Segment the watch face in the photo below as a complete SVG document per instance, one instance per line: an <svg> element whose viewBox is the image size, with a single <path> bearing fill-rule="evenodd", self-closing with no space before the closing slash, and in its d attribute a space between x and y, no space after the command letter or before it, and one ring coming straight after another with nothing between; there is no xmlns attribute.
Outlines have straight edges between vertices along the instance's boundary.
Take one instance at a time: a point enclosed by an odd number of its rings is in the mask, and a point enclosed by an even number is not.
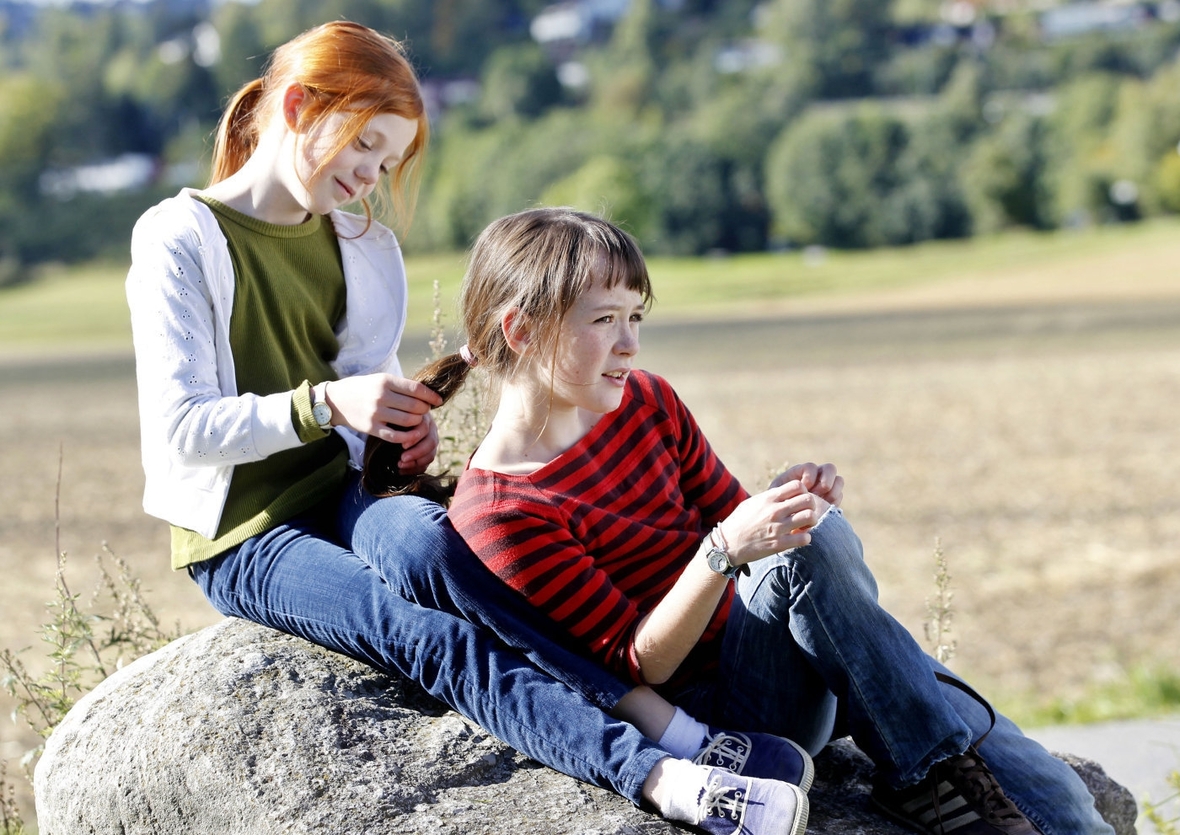
<svg viewBox="0 0 1180 835"><path fill-rule="evenodd" d="M320 427L325 429L329 428L332 415L332 410L328 404L322 402L314 404L312 408L312 415L316 422Z"/></svg>
<svg viewBox="0 0 1180 835"><path fill-rule="evenodd" d="M717 573L724 573L731 568L728 556L725 552L719 549L712 549L707 552L707 561L710 568Z"/></svg>

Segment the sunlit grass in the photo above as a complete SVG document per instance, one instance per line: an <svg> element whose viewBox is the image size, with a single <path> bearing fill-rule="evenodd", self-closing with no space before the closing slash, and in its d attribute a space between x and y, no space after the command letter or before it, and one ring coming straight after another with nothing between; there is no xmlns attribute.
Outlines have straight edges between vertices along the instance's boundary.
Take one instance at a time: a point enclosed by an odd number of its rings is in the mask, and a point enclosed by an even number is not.
<svg viewBox="0 0 1180 835"><path fill-rule="evenodd" d="M126 273L125 265L110 263L92 263L79 268L48 267L39 271L35 280L25 284L0 289L0 349L8 351L32 351L90 349L130 348L130 325L123 285Z"/></svg>
<svg viewBox="0 0 1180 835"><path fill-rule="evenodd" d="M1021 726L1030 727L1065 724L1083 724L1175 714L1180 711L1180 672L1161 666L1144 666L1129 671L1118 679L1090 687L1085 692L1069 696L1006 698L997 699L997 707Z"/></svg>
<svg viewBox="0 0 1180 835"><path fill-rule="evenodd" d="M649 262L660 320L707 315L740 315L769 312L777 304L801 300L856 300L859 296L934 287L964 280L975 282L977 293L1018 273L1032 281L1127 283L1170 280L1180 257L1180 219L1171 218L1132 225L1050 233L1013 232L985 238L932 242L910 247L863 251L798 251L695 258L650 258ZM73 267L44 267L29 284L0 289L0 349L5 352L87 348L130 348L130 330L122 286L127 264L105 262ZM431 326L434 281L439 283L446 326L455 329L457 295L466 262L466 254L408 255L409 299L408 332L427 333Z"/></svg>
<svg viewBox="0 0 1180 835"><path fill-rule="evenodd" d="M858 295L929 286L965 279L986 283L1010 277L1014 272L1073 277L1079 281L1134 282L1174 274L1180 251L1180 219L1167 219L1132 225L1050 233L1016 232L969 240L931 242L915 246L865 251L812 250L693 258L648 258L660 319L705 314L743 314L765 312L767 304L806 299L855 299ZM451 317L465 265L465 255L415 257L409 260L411 328L421 328L431 312L431 281L438 279L447 315ZM1147 257L1122 272L1094 273L1108 268L1111 259L1122 254Z"/></svg>

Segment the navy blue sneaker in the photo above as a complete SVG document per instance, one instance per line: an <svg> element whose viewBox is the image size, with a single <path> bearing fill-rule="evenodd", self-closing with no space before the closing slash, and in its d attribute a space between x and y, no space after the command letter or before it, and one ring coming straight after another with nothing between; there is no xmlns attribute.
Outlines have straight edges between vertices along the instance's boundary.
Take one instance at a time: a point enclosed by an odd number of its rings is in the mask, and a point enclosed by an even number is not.
<svg viewBox="0 0 1180 835"><path fill-rule="evenodd" d="M808 800L803 791L793 784L742 776L723 769L712 769L699 798L697 827L710 835L804 835L809 814Z"/></svg>
<svg viewBox="0 0 1180 835"><path fill-rule="evenodd" d="M810 789L814 776L813 762L807 752L792 740L763 733L741 733L725 731L710 727L704 745L692 760L699 765L725 769L740 775L789 783L799 787L805 792Z"/></svg>

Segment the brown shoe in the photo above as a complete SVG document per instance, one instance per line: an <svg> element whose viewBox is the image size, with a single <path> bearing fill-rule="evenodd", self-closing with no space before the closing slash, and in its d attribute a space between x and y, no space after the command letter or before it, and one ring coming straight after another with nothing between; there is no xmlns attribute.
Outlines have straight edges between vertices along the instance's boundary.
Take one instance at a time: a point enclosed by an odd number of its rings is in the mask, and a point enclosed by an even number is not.
<svg viewBox="0 0 1180 835"><path fill-rule="evenodd" d="M874 788L871 797L872 803L889 818L917 832L929 835L1041 835L1005 794L974 747L970 745L966 752L935 764L919 783L898 790L881 784Z"/></svg>

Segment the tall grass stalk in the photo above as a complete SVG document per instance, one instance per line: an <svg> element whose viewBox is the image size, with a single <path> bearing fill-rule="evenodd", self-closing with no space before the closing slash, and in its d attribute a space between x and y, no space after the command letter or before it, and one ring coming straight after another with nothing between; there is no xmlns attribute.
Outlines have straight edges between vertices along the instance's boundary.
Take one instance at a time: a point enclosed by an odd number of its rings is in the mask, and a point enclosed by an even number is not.
<svg viewBox="0 0 1180 835"><path fill-rule="evenodd" d="M1173 790L1172 794L1156 804L1145 798L1143 802L1144 815L1155 827L1159 835L1180 835L1180 771L1171 771L1166 780ZM1175 814L1167 817L1162 810L1163 805L1170 805Z"/></svg>
<svg viewBox="0 0 1180 835"><path fill-rule="evenodd" d="M941 663L947 663L954 655L957 648L957 642L949 637L952 628L953 616L952 604L954 595L950 587L951 579L945 554L939 539L936 539L933 553L935 565L934 579L935 587L935 594L926 598L926 607L927 619L924 624L925 635L931 646L931 654Z"/></svg>
<svg viewBox="0 0 1180 835"><path fill-rule="evenodd" d="M54 522L56 559L54 598L46 604L49 620L41 627L41 642L46 645L49 664L44 673L34 676L19 657L25 650L15 653L7 649L0 653L0 683L16 703L12 719L23 718L28 727L46 739L80 697L129 660L154 651L180 636L179 623L172 630L165 630L141 594L140 582L127 563L105 544L95 557L101 577L86 611L79 604L81 595L72 591L66 577L67 555L60 547L60 499L62 458L59 450ZM6 763L0 760L0 835L16 835L25 831L6 779ZM20 762L31 779L32 765L43 749L43 743L27 752ZM107 569L107 562L114 564L115 573Z"/></svg>
<svg viewBox="0 0 1180 835"><path fill-rule="evenodd" d="M0 760L0 835L26 835L28 831L15 800L15 793L12 784L7 782L6 773L7 762Z"/></svg>
<svg viewBox="0 0 1180 835"><path fill-rule="evenodd" d="M487 382L482 374L469 374L462 389L445 405L436 411L435 419L439 432L439 448L432 468L435 472L455 474L461 472L468 458L486 432L486 410ZM433 286L433 308L430 346L432 359L438 359L449 353L445 326L443 320L440 285L436 279Z"/></svg>

